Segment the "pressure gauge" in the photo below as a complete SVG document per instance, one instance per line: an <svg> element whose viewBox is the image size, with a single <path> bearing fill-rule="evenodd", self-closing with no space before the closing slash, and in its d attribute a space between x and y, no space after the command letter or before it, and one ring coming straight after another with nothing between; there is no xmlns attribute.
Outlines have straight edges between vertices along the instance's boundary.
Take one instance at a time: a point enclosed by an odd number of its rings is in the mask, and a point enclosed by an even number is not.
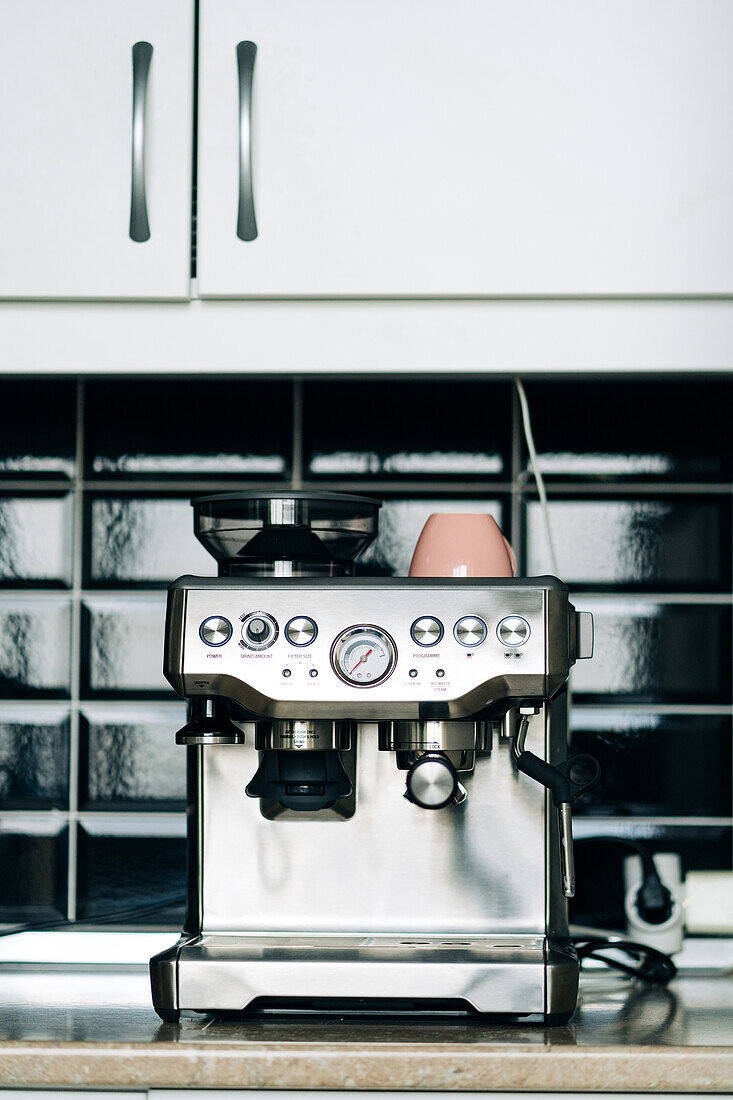
<svg viewBox="0 0 733 1100"><path fill-rule="evenodd" d="M383 682L393 671L396 661L396 647L391 637L382 629L369 625L358 625L349 628L338 635L332 647L331 658L333 667L338 676L348 684L358 687L371 687Z"/></svg>

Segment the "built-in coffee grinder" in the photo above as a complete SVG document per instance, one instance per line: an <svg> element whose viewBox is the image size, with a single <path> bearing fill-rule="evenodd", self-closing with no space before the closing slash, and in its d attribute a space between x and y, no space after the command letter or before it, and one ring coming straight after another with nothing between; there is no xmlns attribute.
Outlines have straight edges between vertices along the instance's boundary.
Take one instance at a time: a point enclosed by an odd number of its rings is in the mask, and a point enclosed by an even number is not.
<svg viewBox="0 0 733 1100"><path fill-rule="evenodd" d="M529 579L419 579L352 576L354 560L376 535L379 502L354 495L228 493L194 500L195 534L219 561L219 578L182 577L169 587L164 672L171 684L190 704L190 719L176 737L188 752L188 904L184 931L177 945L151 960L154 1006L163 1020L178 1021L181 1012L325 1011L483 1013L565 1022L576 1006L579 963L568 938L567 899L574 891L570 804L594 777L589 759L567 759L566 676L575 659L592 656L592 617L571 607L566 586L552 577Z"/></svg>

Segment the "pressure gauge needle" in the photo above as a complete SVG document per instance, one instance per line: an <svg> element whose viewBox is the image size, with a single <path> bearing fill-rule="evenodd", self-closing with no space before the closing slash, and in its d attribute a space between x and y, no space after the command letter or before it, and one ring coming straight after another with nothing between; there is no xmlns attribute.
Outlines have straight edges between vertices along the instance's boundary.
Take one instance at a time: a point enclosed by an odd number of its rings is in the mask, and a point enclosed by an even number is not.
<svg viewBox="0 0 733 1100"><path fill-rule="evenodd" d="M353 674L356 670L368 657L374 650L370 648L360 659L352 668L350 674Z"/></svg>

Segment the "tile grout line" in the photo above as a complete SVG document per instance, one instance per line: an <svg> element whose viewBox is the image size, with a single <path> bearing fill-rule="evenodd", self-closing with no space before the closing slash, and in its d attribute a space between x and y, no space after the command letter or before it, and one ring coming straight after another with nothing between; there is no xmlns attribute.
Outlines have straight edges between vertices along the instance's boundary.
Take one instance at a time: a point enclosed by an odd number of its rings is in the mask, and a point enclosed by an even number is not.
<svg viewBox="0 0 733 1100"><path fill-rule="evenodd" d="M80 724L79 719L81 660L81 626L83 567L83 526L84 428L85 400L84 379L80 377L77 381L76 402L76 445L75 452L76 476L73 491L72 582L71 598L72 606L70 672L71 683L70 704L68 847L67 901L67 915L69 920L75 920L77 915L78 833L79 771L80 754L79 749Z"/></svg>
<svg viewBox="0 0 733 1100"><path fill-rule="evenodd" d="M146 479L125 475L118 478L79 479L71 478L49 479L35 476L24 479L0 479L0 491L13 493L38 492L63 495L73 489L77 479L83 492L116 493L135 493L145 496L186 497L195 492L249 490L276 491L291 484L293 478L281 478L249 476L233 477L229 475L207 478ZM414 492L418 494L443 493L469 497L483 495L487 492L498 494L511 492L512 481L493 481L471 475L471 480L460 480L453 475L440 477L417 474L410 480L337 476L312 479L302 478L303 487L317 491L378 491L386 493ZM578 497L580 502L598 503L606 498L624 500L639 497L665 498L684 497L719 497L727 499L733 495L733 484L711 483L678 483L570 482L546 480L548 497ZM536 499L536 491L531 480L523 477L520 469L516 488L525 495ZM293 457L300 461L302 474L302 454Z"/></svg>

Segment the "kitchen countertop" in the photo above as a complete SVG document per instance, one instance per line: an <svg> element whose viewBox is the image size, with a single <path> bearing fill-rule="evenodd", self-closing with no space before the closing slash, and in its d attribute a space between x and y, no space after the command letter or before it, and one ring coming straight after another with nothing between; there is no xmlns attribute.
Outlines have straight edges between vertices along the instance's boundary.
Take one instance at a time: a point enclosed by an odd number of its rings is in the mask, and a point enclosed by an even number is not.
<svg viewBox="0 0 733 1100"><path fill-rule="evenodd" d="M0 967L0 1087L141 1088L151 1087L335 1089L723 1092L733 1091L733 977L680 977L667 988L644 987L604 974L583 976L579 1009L569 1025L556 1028L465 1020L329 1019L185 1020L180 1029L161 1022L151 1009L147 973L141 969L23 968Z"/></svg>

